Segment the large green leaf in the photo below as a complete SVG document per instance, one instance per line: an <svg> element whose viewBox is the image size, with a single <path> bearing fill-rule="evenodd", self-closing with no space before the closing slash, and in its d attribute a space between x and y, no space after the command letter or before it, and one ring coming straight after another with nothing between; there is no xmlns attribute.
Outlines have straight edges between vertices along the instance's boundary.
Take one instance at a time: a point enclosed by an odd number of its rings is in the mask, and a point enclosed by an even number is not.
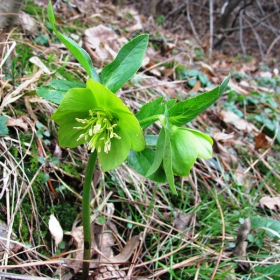
<svg viewBox="0 0 280 280"><path fill-rule="evenodd" d="M275 238L280 239L280 222L276 220L270 218L266 218L258 216L253 216L255 217L251 217L251 228L253 229L257 229L258 231L261 229L263 229L266 233L268 235Z"/></svg>
<svg viewBox="0 0 280 280"><path fill-rule="evenodd" d="M129 42L122 47L117 56L112 62L104 67L102 71L100 76L101 82L104 85L113 92L116 93L137 71L141 66L142 62L148 43L148 34L144 34L140 35Z"/></svg>
<svg viewBox="0 0 280 280"><path fill-rule="evenodd" d="M67 91L73 88L85 88L85 84L63 80L55 80L50 82L47 86L43 86L36 88L36 91L38 95L47 100L53 102L57 104L60 104Z"/></svg>
<svg viewBox="0 0 280 280"><path fill-rule="evenodd" d="M137 119L140 121L148 117L153 116L161 104L163 100L163 97L159 97L147 103L141 107L139 111L136 115Z"/></svg>
<svg viewBox="0 0 280 280"><path fill-rule="evenodd" d="M155 155L155 151L149 148L145 148L142 152L137 152L133 150L131 150L129 155L127 159L127 163L138 173L146 177L146 175L148 171L154 160ZM150 180L162 183L166 182L166 177L164 172L162 168L160 167L159 167L156 172L149 176L148 177Z"/></svg>
<svg viewBox="0 0 280 280"><path fill-rule="evenodd" d="M136 114L136 116L139 121L142 128L144 129L146 128L158 120L158 116L164 114L166 108L169 109L173 107L177 100L173 99L169 100L164 103L161 103L163 99L163 97L159 97L150 102L149 102L141 107L140 111Z"/></svg>
<svg viewBox="0 0 280 280"><path fill-rule="evenodd" d="M276 265L260 266L258 266L254 268L255 272L256 272L262 275L265 275L265 277L261 278L257 278L260 279L267 279L280 280L280 267L279 263L278 265L274 264Z"/></svg>
<svg viewBox="0 0 280 280"><path fill-rule="evenodd" d="M7 135L8 133L8 129L6 125L7 119L6 117L2 116L0 116L0 136Z"/></svg>
<svg viewBox="0 0 280 280"><path fill-rule="evenodd" d="M224 80L221 85L217 87L210 91L206 92L194 97L178 103L169 110L169 117L172 124L177 126L181 126L187 123L192 120L197 116L208 108L222 95L225 90L229 80L231 76L227 76Z"/></svg>
<svg viewBox="0 0 280 280"><path fill-rule="evenodd" d="M48 5L48 16L52 27L55 33L60 40L75 57L79 63L83 66L89 76L89 77L98 82L100 81L100 80L96 71L92 63L92 61L88 53L82 48L74 41L70 38L64 35L58 31L55 25L55 19L51 1L50 1Z"/></svg>

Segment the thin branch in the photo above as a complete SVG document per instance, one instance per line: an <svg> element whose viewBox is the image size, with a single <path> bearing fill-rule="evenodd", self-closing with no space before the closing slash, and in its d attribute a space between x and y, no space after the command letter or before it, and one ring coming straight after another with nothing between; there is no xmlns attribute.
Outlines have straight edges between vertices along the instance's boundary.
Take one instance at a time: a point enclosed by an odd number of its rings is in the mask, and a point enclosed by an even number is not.
<svg viewBox="0 0 280 280"><path fill-rule="evenodd" d="M280 12L280 9L278 9L268 15L264 17L250 26L244 26L243 25L242 30L251 29L252 27L256 27L257 26L261 23L266 20L270 17ZM228 28L222 29L221 28L220 33L224 33L238 31L240 30L240 27L236 27L234 28Z"/></svg>
<svg viewBox="0 0 280 280"><path fill-rule="evenodd" d="M213 41L214 30L213 19L213 1L215 0L210 0L209 3L209 23L210 21L209 34L210 38L209 39L209 59L213 58L212 57Z"/></svg>
<svg viewBox="0 0 280 280"><path fill-rule="evenodd" d="M266 24L266 22L261 22L260 25L268 29L276 36L280 33L280 30L272 25L273 24ZM251 19L255 21L258 21L258 18L255 17L253 13L247 13L246 16Z"/></svg>
<svg viewBox="0 0 280 280"><path fill-rule="evenodd" d="M191 27L193 33L197 42L201 47L202 45L202 44L201 40L200 40L195 28L191 18L190 16L189 5L190 4L189 1L190 0L188 0L186 5L187 11L187 19Z"/></svg>
<svg viewBox="0 0 280 280"><path fill-rule="evenodd" d="M183 3L171 11L166 15L165 20L166 20L171 16L174 14L178 13L180 11L185 8L186 5L183 1Z"/></svg>
<svg viewBox="0 0 280 280"><path fill-rule="evenodd" d="M217 21L215 25L215 33L217 33L218 29L219 31L221 27L224 27L228 25L228 23L230 16L234 9L238 6L241 1L242 0L233 0L228 2L228 5L226 5L224 11L223 9L223 13Z"/></svg>
<svg viewBox="0 0 280 280"><path fill-rule="evenodd" d="M239 35L239 39L242 50L244 57L246 54L246 50L245 46L243 42L243 34L242 23L243 13L243 9L240 13L239 22L239 27L240 31Z"/></svg>
<svg viewBox="0 0 280 280"><path fill-rule="evenodd" d="M265 56L266 58L267 60L272 49L277 42L279 39L280 41L280 35L278 35L273 41L269 47L267 51Z"/></svg>
<svg viewBox="0 0 280 280"><path fill-rule="evenodd" d="M263 61L265 57L264 56L263 45L263 43L259 35L256 31L254 27L252 25L248 19L244 18L244 20L249 24L247 25L252 26L252 30L256 38L256 40L258 44L259 49L262 59Z"/></svg>

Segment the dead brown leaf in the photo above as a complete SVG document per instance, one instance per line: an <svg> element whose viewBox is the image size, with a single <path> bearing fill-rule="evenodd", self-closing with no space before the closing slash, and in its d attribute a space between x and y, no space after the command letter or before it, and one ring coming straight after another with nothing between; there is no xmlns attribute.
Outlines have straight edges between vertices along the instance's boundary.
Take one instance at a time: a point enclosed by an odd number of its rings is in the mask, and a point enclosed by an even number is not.
<svg viewBox="0 0 280 280"><path fill-rule="evenodd" d="M114 257L110 258L111 263L112 262L116 262L120 263L128 261L129 259L133 253L136 247L138 246L141 239L141 236L139 235L135 235L137 236L134 236L127 242L125 246L119 254Z"/></svg>
<svg viewBox="0 0 280 280"><path fill-rule="evenodd" d="M270 143L266 137L266 135L264 133L260 132L259 134L254 137L255 146L254 149L257 150L262 148L263 149L268 149L270 147Z"/></svg>
<svg viewBox="0 0 280 280"><path fill-rule="evenodd" d="M219 142L222 141L227 141L231 139L234 139L234 135L233 133L229 134L222 132L216 132L213 134L213 138L216 139L214 140Z"/></svg>
<svg viewBox="0 0 280 280"><path fill-rule="evenodd" d="M234 90L239 93L246 95L247 95L251 92L250 91L245 89L238 84L234 83L234 82L232 79L230 80L228 85Z"/></svg>
<svg viewBox="0 0 280 280"><path fill-rule="evenodd" d="M92 28L86 29L84 33L85 37L84 38L85 43L91 48L93 49L96 55L100 61L105 61L109 60L110 61L114 59L122 45L127 42L127 40L123 38L119 38L115 32L111 29L101 24L97 26Z"/></svg>
<svg viewBox="0 0 280 280"><path fill-rule="evenodd" d="M35 36L37 32L36 22L33 17L32 17L28 14L23 12L19 15L21 23L21 27L22 27L24 31Z"/></svg>
<svg viewBox="0 0 280 280"><path fill-rule="evenodd" d="M203 62L199 62L199 65L200 63L202 70L201 68L202 73L206 74L208 76L213 76L211 77L215 76L215 74L213 69L214 68L209 65Z"/></svg>
<svg viewBox="0 0 280 280"><path fill-rule="evenodd" d="M189 226L191 226L194 216L194 214L192 214L178 213L175 218L173 222L173 226L177 229L181 231L185 231Z"/></svg>
<svg viewBox="0 0 280 280"><path fill-rule="evenodd" d="M135 24L126 28L128 31L133 32L134 32L138 30L142 30L143 28L142 22L141 18L139 14L136 10L132 9L127 10L125 11L131 15L129 16L132 16L134 18Z"/></svg>
<svg viewBox="0 0 280 280"><path fill-rule="evenodd" d="M23 117L21 117L16 119L10 118L8 118L7 123L6 125L9 126L16 126L21 128L25 131L29 130L28 129L28 125L25 121Z"/></svg>
<svg viewBox="0 0 280 280"><path fill-rule="evenodd" d="M84 227L81 226L74 228L71 233L76 249L74 253L74 259L76 260L70 261L69 260L68 266L73 269L75 275L82 267L83 253L84 243L83 228ZM95 236L98 235L98 231L99 231L99 235L101 230L99 226L92 224L91 226L92 234L91 255L92 256L97 253L96 248Z"/></svg>
<svg viewBox="0 0 280 280"><path fill-rule="evenodd" d="M196 92L198 92L201 87L201 83L200 80L197 80L196 84L194 86L191 91Z"/></svg>
<svg viewBox="0 0 280 280"><path fill-rule="evenodd" d="M221 111L220 114L221 119L226 123L229 123L235 126L237 129L245 131L249 133L253 131L258 131L258 129L253 125L246 120L241 118L237 115L234 113L230 111Z"/></svg>
<svg viewBox="0 0 280 280"><path fill-rule="evenodd" d="M276 197L264 196L266 197L262 197L259 202L259 205L263 208L267 207L268 208L275 211L279 209L280 209L280 197Z"/></svg>

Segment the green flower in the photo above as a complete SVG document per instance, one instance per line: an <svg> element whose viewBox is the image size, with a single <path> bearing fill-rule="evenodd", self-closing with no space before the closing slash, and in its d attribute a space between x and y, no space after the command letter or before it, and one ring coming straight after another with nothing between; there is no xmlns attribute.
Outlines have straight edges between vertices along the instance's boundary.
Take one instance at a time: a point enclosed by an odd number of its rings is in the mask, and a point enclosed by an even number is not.
<svg viewBox="0 0 280 280"><path fill-rule="evenodd" d="M122 101L122 100L101 84L89 79L86 84L86 88L78 88L70 89L66 94L57 110L51 117L59 126L58 136L59 142L62 147L66 147L73 148L85 143L91 152L96 150L98 154L98 158L104 172L115 168L125 161L131 148L138 152L145 148L145 142L143 137L142 130L137 119L129 109Z"/></svg>
<svg viewBox="0 0 280 280"><path fill-rule="evenodd" d="M212 148L213 142L212 138L208 136L201 132L194 130L175 126L171 126L171 135L170 139L171 145L172 165L172 169L175 174L181 176L189 176L190 170L193 166L197 158L202 158L207 159L212 158Z"/></svg>

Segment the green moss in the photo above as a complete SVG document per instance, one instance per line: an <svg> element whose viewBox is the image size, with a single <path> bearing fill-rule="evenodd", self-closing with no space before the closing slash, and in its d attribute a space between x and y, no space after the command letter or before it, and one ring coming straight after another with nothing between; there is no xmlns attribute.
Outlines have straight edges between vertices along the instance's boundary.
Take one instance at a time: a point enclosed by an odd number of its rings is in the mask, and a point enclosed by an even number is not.
<svg viewBox="0 0 280 280"><path fill-rule="evenodd" d="M58 204L53 207L54 212L58 219L64 231L71 231L72 227L78 213L78 205L73 205L73 203L69 201L64 201L60 203L62 204ZM72 197L68 199L73 199L73 197Z"/></svg>
<svg viewBox="0 0 280 280"><path fill-rule="evenodd" d="M65 164L67 163L63 164L62 163L62 168L66 173L74 175L75 177L79 179L80 178L81 178L80 174L77 170L76 167L71 164Z"/></svg>

